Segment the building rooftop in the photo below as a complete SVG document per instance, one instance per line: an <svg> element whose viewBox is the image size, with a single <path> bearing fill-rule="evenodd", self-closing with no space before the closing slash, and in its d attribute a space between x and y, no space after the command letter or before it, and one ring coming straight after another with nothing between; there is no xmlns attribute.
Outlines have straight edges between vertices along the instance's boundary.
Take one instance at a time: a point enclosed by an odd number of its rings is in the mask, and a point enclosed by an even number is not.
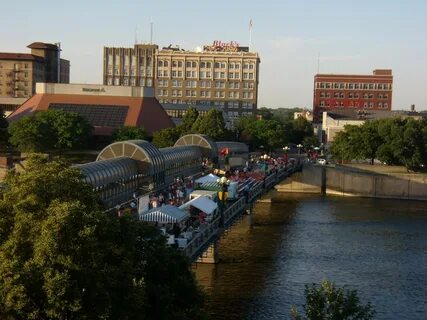
<svg viewBox="0 0 427 320"><path fill-rule="evenodd" d="M13 60L32 61L43 61L45 60L41 57L35 55L23 53L14 53L0 52L0 60Z"/></svg>
<svg viewBox="0 0 427 320"><path fill-rule="evenodd" d="M31 49L43 49L58 50L58 46L53 44L46 43L40 42L34 42L27 46L27 47Z"/></svg>
<svg viewBox="0 0 427 320"><path fill-rule="evenodd" d="M385 76L387 77L392 76L392 69L377 69L373 70L372 74L348 74L322 73L316 74L315 77L323 77L321 76L330 77L330 76L337 77L365 77L369 76L370 77L374 76L378 76L382 77Z"/></svg>
<svg viewBox="0 0 427 320"><path fill-rule="evenodd" d="M400 111L377 110L355 109L343 109L341 110L327 111L328 117L338 120L376 120L389 118L404 117L424 117L426 116L417 112L405 111L404 110Z"/></svg>

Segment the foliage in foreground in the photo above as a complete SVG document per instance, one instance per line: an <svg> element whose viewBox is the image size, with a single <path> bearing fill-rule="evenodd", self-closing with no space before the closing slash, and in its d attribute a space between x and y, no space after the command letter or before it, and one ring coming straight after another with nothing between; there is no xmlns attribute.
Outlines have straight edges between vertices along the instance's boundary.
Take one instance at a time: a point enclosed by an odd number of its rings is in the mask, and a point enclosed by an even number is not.
<svg viewBox="0 0 427 320"><path fill-rule="evenodd" d="M119 218L115 215L104 213L101 205L89 186L81 182L81 174L60 161L49 162L43 157L32 157L29 161L25 172L10 174L6 180L6 188L0 201L0 319L199 319L202 315L203 296L196 283L186 258L174 249L166 246L164 237L159 234L158 230L130 217Z"/></svg>
<svg viewBox="0 0 427 320"><path fill-rule="evenodd" d="M403 165L409 170L418 171L422 168L427 166L427 120L418 120L407 118L409 119L385 119L365 122L362 126L345 126L345 130L337 134L331 147L331 151L335 159L339 161L361 160L368 159L373 164L375 158L390 165Z"/></svg>
<svg viewBox="0 0 427 320"><path fill-rule="evenodd" d="M295 306L292 307L291 314L293 319L298 320L306 319L309 320L366 320L373 319L375 312L370 303L364 305L361 303L356 290L346 290L336 286L332 283L328 281L324 281L319 285L313 284L310 286L306 285L305 292L306 304L303 305L305 316L301 316Z"/></svg>
<svg viewBox="0 0 427 320"><path fill-rule="evenodd" d="M67 150L74 149L86 146L93 130L91 126L84 118L75 113L58 110L48 110L43 112L39 112L33 115L25 116L18 120L13 122L9 125L8 132L10 136L9 141L12 145L16 147L22 152L44 152L56 150Z"/></svg>

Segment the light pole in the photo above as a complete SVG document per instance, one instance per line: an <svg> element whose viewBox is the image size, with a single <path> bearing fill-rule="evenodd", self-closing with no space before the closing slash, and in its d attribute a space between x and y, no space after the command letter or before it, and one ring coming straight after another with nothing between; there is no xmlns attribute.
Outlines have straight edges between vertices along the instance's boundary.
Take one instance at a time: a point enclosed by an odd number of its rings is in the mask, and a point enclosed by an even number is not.
<svg viewBox="0 0 427 320"><path fill-rule="evenodd" d="M303 146L302 144L298 144L297 146L298 150L298 164L300 164L301 153L301 149Z"/></svg>
<svg viewBox="0 0 427 320"><path fill-rule="evenodd" d="M225 208L225 199L226 193L228 190L229 180L224 176L217 180L217 183L221 186L220 197L220 202L221 206L220 211L220 218L219 227L224 227L224 219L223 212Z"/></svg>
<svg viewBox="0 0 427 320"><path fill-rule="evenodd" d="M288 153L290 149L288 146L287 146L283 147L283 148L285 155L285 170L287 170L288 162Z"/></svg>

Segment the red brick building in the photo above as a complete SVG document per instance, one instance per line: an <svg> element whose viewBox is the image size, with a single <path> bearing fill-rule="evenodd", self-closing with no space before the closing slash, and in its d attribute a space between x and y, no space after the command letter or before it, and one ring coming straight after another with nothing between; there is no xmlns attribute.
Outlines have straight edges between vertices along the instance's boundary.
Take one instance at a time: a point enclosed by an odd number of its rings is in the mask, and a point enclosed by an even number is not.
<svg viewBox="0 0 427 320"><path fill-rule="evenodd" d="M392 70L386 69L375 69L372 75L347 75L325 74L316 74L314 77L313 106L314 122L319 123L322 119L322 112L327 111L343 109L350 109L387 110L391 110L392 106L392 87L393 81Z"/></svg>

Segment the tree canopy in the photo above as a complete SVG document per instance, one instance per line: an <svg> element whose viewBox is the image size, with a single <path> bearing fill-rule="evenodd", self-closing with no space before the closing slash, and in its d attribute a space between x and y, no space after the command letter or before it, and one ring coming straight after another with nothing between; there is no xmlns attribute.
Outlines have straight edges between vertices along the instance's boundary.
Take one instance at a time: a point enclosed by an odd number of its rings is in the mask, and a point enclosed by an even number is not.
<svg viewBox="0 0 427 320"><path fill-rule="evenodd" d="M50 162L39 156L29 158L25 172L10 174L5 181L6 187L0 205L0 319L198 319L202 314L203 296L196 283L186 258L175 249L166 246L164 238L157 229L129 216L120 218L113 214L105 213L91 187L82 182L81 173L58 160Z"/></svg>
<svg viewBox="0 0 427 320"><path fill-rule="evenodd" d="M395 119L385 119L365 122L362 126L345 126L345 130L336 135L331 147L331 152L336 159L341 161L360 160L369 159L372 164L375 158L385 163L392 165L404 165L409 170L417 171L427 166L427 120L403 119L397 118Z"/></svg>
<svg viewBox="0 0 427 320"><path fill-rule="evenodd" d="M225 122L221 111L215 109L211 109L203 116L199 116L192 126L191 131L193 133L205 134L215 140L220 140L224 139L228 136L228 132L225 126Z"/></svg>
<svg viewBox="0 0 427 320"><path fill-rule="evenodd" d="M145 140L149 136L143 127L141 127L122 126L114 130L113 135L113 140L116 141L121 141L139 139Z"/></svg>
<svg viewBox="0 0 427 320"><path fill-rule="evenodd" d="M46 110L48 111L39 112L34 115L25 116L18 120L13 122L9 126L8 131L10 136L9 141L12 145L16 147L22 152L43 152L59 150L67 150L74 149L86 146L91 135L92 129L91 125L83 118L75 113L58 110Z"/></svg>
<svg viewBox="0 0 427 320"><path fill-rule="evenodd" d="M154 132L152 141L155 146L159 148L163 148L173 146L178 139L179 139L181 131L180 128L174 127L176 128L167 128Z"/></svg>
<svg viewBox="0 0 427 320"><path fill-rule="evenodd" d="M305 294L306 302L303 306L305 317L301 316L295 306L292 307L291 313L293 319L298 320L306 319L307 320L323 320L328 319L351 320L366 320L373 319L375 312L370 303L364 305L361 303L356 290L346 290L343 288L337 287L332 283L328 281L324 281L319 285L313 284L305 287Z"/></svg>

